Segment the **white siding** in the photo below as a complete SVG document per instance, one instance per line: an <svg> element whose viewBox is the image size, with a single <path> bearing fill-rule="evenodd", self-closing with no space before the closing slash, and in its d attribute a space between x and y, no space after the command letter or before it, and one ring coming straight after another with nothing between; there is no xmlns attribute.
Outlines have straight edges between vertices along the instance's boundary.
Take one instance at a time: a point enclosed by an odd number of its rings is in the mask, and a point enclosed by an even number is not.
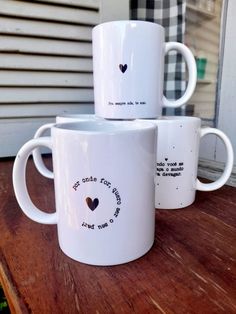
<svg viewBox="0 0 236 314"><path fill-rule="evenodd" d="M99 1L94 1L94 8L89 7L85 6L87 1L79 1L83 2L83 6L79 6L76 10L76 7L64 6L60 0L56 1L48 1L47 5L44 0L41 4L40 1L33 1L5 0L1 0L0 11L2 15L32 19L52 21L60 22L90 25L96 25L99 21Z"/></svg>
<svg viewBox="0 0 236 314"><path fill-rule="evenodd" d="M94 111L93 98L92 51L92 28L98 23L111 20L129 19L129 1L125 0L8 0L0 0L0 140L0 157L14 156L22 145L32 137L38 127L43 124L54 120L56 115L67 113L90 113Z"/></svg>
<svg viewBox="0 0 236 314"><path fill-rule="evenodd" d="M38 127L45 122L53 121L56 115L68 112L80 113L93 112L92 50L91 37L92 27L100 22L100 2L96 0L59 0L29 1L5 0L0 2L0 127L0 157L15 155L24 142L30 139Z"/></svg>
<svg viewBox="0 0 236 314"><path fill-rule="evenodd" d="M4 69L11 70L35 70L40 71L44 73L44 71L63 72L67 71L80 73L81 72L87 72L92 73L92 58L79 58L71 57L69 58L65 57L37 55L28 55L13 53L0 53L0 70Z"/></svg>

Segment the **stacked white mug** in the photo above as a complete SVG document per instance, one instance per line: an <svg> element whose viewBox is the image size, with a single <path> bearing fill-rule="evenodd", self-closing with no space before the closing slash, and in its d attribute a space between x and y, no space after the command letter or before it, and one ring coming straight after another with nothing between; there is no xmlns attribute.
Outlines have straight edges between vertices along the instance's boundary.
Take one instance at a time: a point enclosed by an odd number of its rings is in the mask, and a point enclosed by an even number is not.
<svg viewBox="0 0 236 314"><path fill-rule="evenodd" d="M93 31L95 108L95 113L98 117L117 119L147 119L156 125L158 129L157 146L157 155L155 176L155 208L173 209L185 207L191 204L195 199L196 190L211 191L219 188L225 184L229 178L233 167L233 151L231 143L227 136L220 130L213 128L201 128L201 119L194 117L161 117L162 106L177 107L186 104L191 97L195 89L197 77L195 60L190 50L184 44L173 42L164 43L164 28L158 24L140 21L120 21L104 23L95 27ZM208 134L214 134L221 139L226 149L226 161L225 168L220 178L215 183L203 184L197 178L197 172L200 138ZM170 50L175 50L183 55L188 69L188 83L186 91L180 99L173 101L168 100L163 94L164 66L164 57Z"/></svg>
<svg viewBox="0 0 236 314"><path fill-rule="evenodd" d="M95 115L77 115L57 116L55 124L44 125L36 133L34 139L26 143L18 153L13 170L13 182L16 196L21 208L28 217L38 222L58 225L59 245L65 254L78 261L96 265L113 265L128 262L145 254L153 246L155 227L155 208L181 208L189 205L194 201L196 189L211 190L218 188L226 182L231 172L233 164L233 151L229 140L223 132L211 128L201 129L201 119L192 117L161 117L162 106L178 107L187 103L194 91L196 83L196 64L191 51L183 44L174 42L164 43L164 27L154 23L141 21L115 21L101 24L92 29L95 106ZM200 137L208 133L214 133L222 139L227 149L227 162L222 177L214 183L204 185L197 180L197 166ZM49 178L54 178L55 184L56 212L52 214L46 214L34 206L29 197L25 181L25 168L28 156L32 151L35 164L40 173ZM188 70L188 84L184 95L176 101L167 100L163 95L164 63L165 54L174 49L182 54L186 62ZM45 146L52 149L53 161L53 172L45 168L38 146ZM51 137L41 137L42 133L49 128L53 131Z"/></svg>
<svg viewBox="0 0 236 314"><path fill-rule="evenodd" d="M95 102L95 114L101 118L117 119L156 118L162 114L162 106L178 107L186 103L191 97L195 89L196 83L196 66L194 57L191 52L184 44L176 42L171 42L165 43L165 32L163 27L155 23L140 21L117 21L104 23L97 26L93 29L93 63ZM173 101L168 100L163 94L164 76L164 58L167 53L174 50L182 54L186 62L189 75L187 89L180 99Z"/></svg>

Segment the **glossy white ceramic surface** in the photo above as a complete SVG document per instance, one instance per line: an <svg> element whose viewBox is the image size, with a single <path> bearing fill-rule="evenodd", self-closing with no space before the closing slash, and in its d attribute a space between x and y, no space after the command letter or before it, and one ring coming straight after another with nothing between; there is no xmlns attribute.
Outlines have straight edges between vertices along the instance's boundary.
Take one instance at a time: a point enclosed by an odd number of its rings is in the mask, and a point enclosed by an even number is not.
<svg viewBox="0 0 236 314"><path fill-rule="evenodd" d="M56 123L67 123L72 122L87 121L92 121L101 119L97 117L93 114L66 114L62 115L56 116ZM37 169L43 176L53 179L53 172L47 168L42 158L41 150L38 148L33 151L33 158L35 165ZM51 127L56 124L54 123L49 123L41 126L36 132L34 136L34 138L38 138L42 136L49 130L51 130Z"/></svg>
<svg viewBox="0 0 236 314"><path fill-rule="evenodd" d="M92 36L93 46L93 65L95 104L95 114L103 118L122 119L147 118L154 118L161 114L162 106L166 106L177 107L187 102L192 95L194 91L196 83L196 66L194 58L190 50L184 44L173 42L165 43L164 38L164 28L156 23L141 21L115 21L101 24L96 26L93 30ZM181 98L176 101L168 101L163 95L164 63L164 56L171 50L177 50L183 55L188 67L189 77L189 82L185 94Z"/></svg>
<svg viewBox="0 0 236 314"><path fill-rule="evenodd" d="M26 215L33 220L42 223L57 223L59 244L64 253L77 261L97 265L111 265L125 263L140 257L150 249L154 240L155 214L154 199L155 195L154 174L156 155L156 126L151 123L120 121L112 122L104 121L94 121L66 124L59 124L52 127L52 136L31 140L22 147L15 160L13 172L13 181L16 197L20 206ZM48 214L35 207L29 197L25 180L25 166L30 152L40 145L52 148L54 174L56 209L56 213Z"/></svg>
<svg viewBox="0 0 236 314"><path fill-rule="evenodd" d="M156 124L158 129L157 148L157 159L155 175L156 175L155 190L155 208L171 209L182 208L194 203L196 190L207 191L212 191L218 189L226 183L230 176L233 165L233 151L231 143L227 136L220 130L213 128L201 128L201 119L194 117L176 117L163 117L153 120L147 120ZM197 174L200 138L208 134L214 134L222 140L225 146L226 150L227 159L224 170L220 178L214 182L210 183L201 183L197 178Z"/></svg>

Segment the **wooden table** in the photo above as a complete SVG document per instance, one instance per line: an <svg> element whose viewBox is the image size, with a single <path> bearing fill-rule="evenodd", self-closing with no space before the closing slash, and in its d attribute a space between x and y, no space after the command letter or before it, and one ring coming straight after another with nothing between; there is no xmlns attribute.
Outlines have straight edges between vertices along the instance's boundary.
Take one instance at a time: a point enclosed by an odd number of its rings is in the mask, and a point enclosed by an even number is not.
<svg viewBox="0 0 236 314"><path fill-rule="evenodd" d="M38 313L42 314L77 313L181 313L198 313L202 314L213 313L236 313L236 189L228 186L214 192L206 192L198 193L195 203L186 209L169 211L159 209L156 213L156 233L155 244L148 254L133 262L119 266L105 267L95 267L76 262L67 257L60 251L57 240L56 226L40 225L28 219L21 211L16 201L12 187L11 175L13 160L1 160L0 165L0 280L4 288L12 313ZM28 166L29 189L33 200L40 207L54 211L53 182L40 176L35 169L31 159ZM50 165L50 158L46 160Z"/></svg>

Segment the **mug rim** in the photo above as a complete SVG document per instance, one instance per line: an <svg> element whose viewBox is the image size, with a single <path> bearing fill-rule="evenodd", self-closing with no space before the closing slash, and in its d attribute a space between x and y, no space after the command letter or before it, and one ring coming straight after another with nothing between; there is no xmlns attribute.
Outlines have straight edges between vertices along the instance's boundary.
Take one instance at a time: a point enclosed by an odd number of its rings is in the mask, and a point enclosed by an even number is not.
<svg viewBox="0 0 236 314"><path fill-rule="evenodd" d="M95 117L96 118L95 114L76 114L70 113L68 114L60 114L55 117L58 118L91 118Z"/></svg>
<svg viewBox="0 0 236 314"><path fill-rule="evenodd" d="M97 135L114 135L141 132L153 130L157 130L157 126L154 123L147 121L129 120L131 121L121 120L123 121L91 120L85 121L78 121L62 123L56 123L52 126L52 130L56 130L61 132L72 133L77 132L78 134Z"/></svg>
<svg viewBox="0 0 236 314"><path fill-rule="evenodd" d="M142 20L138 20L134 19L135 20L117 20L104 22L97 25L93 27L93 31L97 30L97 29L102 27L108 25L108 26L114 24L112 25L119 24L140 24L153 27L156 28L160 28L158 29L164 30L164 27L161 25L154 22Z"/></svg>
<svg viewBox="0 0 236 314"><path fill-rule="evenodd" d="M183 123L187 123L200 122L201 124L201 120L199 117L187 116L159 116L156 118L152 118L138 119L140 122L140 120L145 121L149 121L153 123L169 123L169 124L182 122Z"/></svg>

